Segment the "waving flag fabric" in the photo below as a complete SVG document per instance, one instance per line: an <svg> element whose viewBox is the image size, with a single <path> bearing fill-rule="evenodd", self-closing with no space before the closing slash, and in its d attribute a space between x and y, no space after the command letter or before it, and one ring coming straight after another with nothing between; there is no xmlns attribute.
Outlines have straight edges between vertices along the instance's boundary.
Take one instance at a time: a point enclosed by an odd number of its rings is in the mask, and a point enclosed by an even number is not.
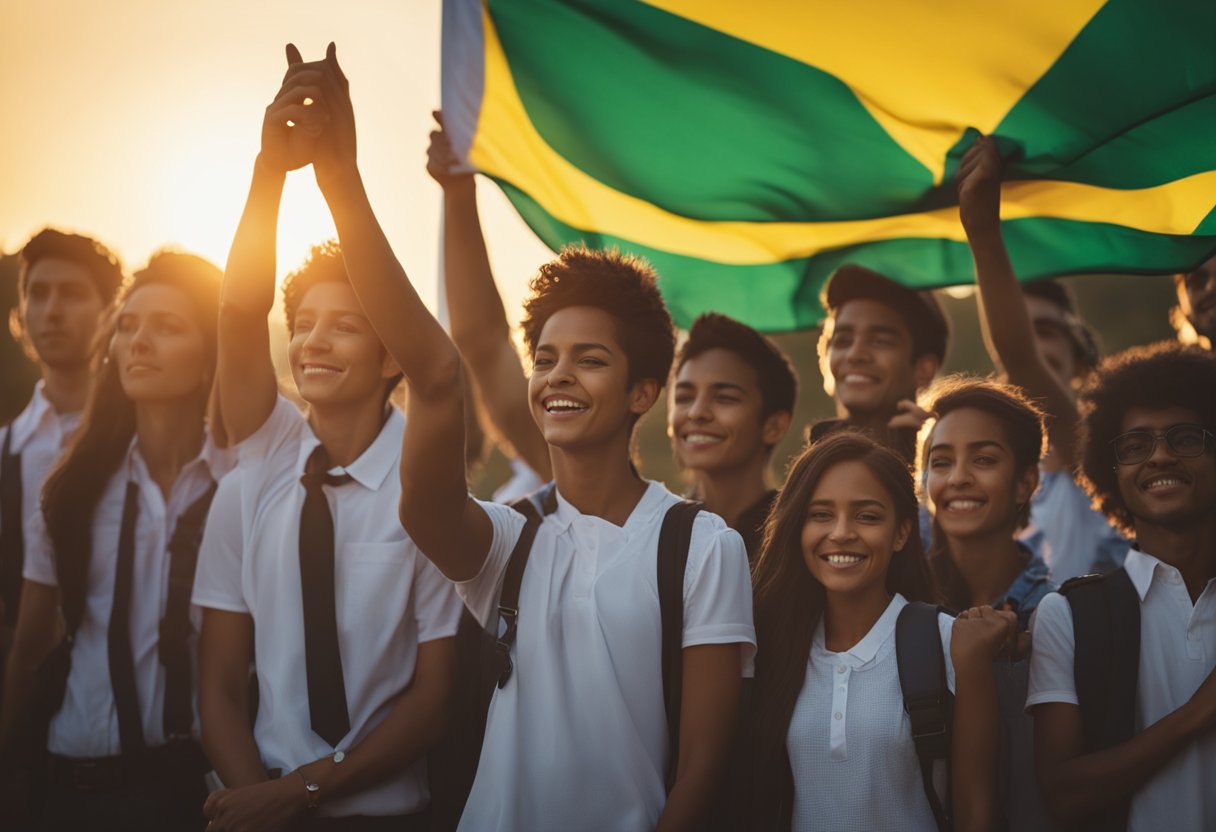
<svg viewBox="0 0 1216 832"><path fill-rule="evenodd" d="M974 273L958 215L953 175L977 132L995 135L1006 159L1002 230L1022 280L1080 272L1162 273L1190 268L1216 249L1216 8L1212 0L1009 0L1005 2L876 0L870 2L738 0L446 0L444 14L443 109L454 146L471 165L497 182L532 229L552 248L576 240L641 253L654 263L678 323L686 326L699 312L717 309L770 332L810 327L822 316L816 299L823 280L843 262L864 264L916 288L971 282Z"/></svg>

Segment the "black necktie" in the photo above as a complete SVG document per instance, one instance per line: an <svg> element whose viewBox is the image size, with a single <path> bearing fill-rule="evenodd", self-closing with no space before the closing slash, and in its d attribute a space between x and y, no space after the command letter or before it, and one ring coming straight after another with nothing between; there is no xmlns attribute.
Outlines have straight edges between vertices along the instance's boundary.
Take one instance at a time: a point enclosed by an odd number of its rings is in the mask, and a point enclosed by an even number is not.
<svg viewBox="0 0 1216 832"><path fill-rule="evenodd" d="M138 513L139 487L135 482L128 482L119 537L113 600L108 630L108 658L111 681L118 721L121 749L124 754L144 748L143 726L139 708L130 638L129 614L134 563L135 530Z"/></svg>
<svg viewBox="0 0 1216 832"><path fill-rule="evenodd" d="M301 481L305 488L299 531L299 558L302 592L307 686L312 730L334 747L350 731L350 726L337 631L335 592L334 523L322 486L339 486L351 480L350 475L334 476L327 474L328 458L323 446L318 446L308 459Z"/></svg>

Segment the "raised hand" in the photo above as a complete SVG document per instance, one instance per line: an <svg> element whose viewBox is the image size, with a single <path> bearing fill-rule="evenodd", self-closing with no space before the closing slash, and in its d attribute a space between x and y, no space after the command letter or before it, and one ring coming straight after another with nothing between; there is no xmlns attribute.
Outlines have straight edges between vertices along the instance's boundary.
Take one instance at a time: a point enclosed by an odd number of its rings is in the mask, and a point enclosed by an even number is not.
<svg viewBox="0 0 1216 832"><path fill-rule="evenodd" d="M896 413L887 423L888 428L911 428L918 431L930 415L914 401L909 399L899 400L896 406Z"/></svg>
<svg viewBox="0 0 1216 832"><path fill-rule="evenodd" d="M1006 610L994 610L990 605L963 610L956 618L952 629L951 656L957 670L964 667L974 667L990 663L1002 655L1013 657L1017 649L1017 618L1014 612Z"/></svg>
<svg viewBox="0 0 1216 832"><path fill-rule="evenodd" d="M450 140L446 132L442 111L436 109L432 114L438 126L430 134L430 142L427 153L427 173L445 190L455 184L471 180L473 172L463 169L460 160L452 148Z"/></svg>
<svg viewBox="0 0 1216 832"><path fill-rule="evenodd" d="M298 50L290 43L287 47L288 70L283 83L274 100L266 109L263 123L260 159L273 169L285 172L303 167L313 161L318 137L322 134L329 119L329 113L323 103L325 96L322 87L322 71L304 64Z"/></svg>
<svg viewBox="0 0 1216 832"><path fill-rule="evenodd" d="M357 145L354 115L349 90L349 83L338 62L335 43L328 44L325 60L315 62L294 64L288 67L288 79L298 74L319 73L318 80L328 118L325 128L314 146L313 164L318 183L323 191L329 186L357 174Z"/></svg>
<svg viewBox="0 0 1216 832"><path fill-rule="evenodd" d="M960 219L968 236L999 229L1000 211L1000 188L1003 166L995 140L990 136L980 136L966 153L960 164L957 181L960 209Z"/></svg>

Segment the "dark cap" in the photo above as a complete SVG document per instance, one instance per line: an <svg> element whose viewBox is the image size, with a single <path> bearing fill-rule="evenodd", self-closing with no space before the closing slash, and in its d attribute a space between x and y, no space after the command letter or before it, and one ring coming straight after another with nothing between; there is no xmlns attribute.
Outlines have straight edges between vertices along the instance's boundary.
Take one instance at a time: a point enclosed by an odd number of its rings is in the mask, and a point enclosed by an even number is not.
<svg viewBox="0 0 1216 832"><path fill-rule="evenodd" d="M821 293L821 303L830 316L835 316L848 301L862 299L875 300L895 310L903 319L912 337L914 358L930 353L943 362L948 348L950 329L948 319L941 304L932 292L912 290L875 271L853 264L846 264L837 269L826 282Z"/></svg>

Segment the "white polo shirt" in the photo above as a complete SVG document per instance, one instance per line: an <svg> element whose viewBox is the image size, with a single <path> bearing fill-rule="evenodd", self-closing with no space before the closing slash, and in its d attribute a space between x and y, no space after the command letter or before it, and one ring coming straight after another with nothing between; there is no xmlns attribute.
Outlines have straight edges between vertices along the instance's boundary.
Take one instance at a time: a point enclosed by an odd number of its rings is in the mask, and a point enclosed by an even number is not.
<svg viewBox="0 0 1216 832"><path fill-rule="evenodd" d="M898 615L908 602L898 592L870 631L851 649L838 653L826 650L823 620L819 622L813 640L805 677L787 732L787 746L795 788L792 825L794 832L809 830L864 830L871 831L936 830L937 826L923 788L922 777L899 680L895 638ZM949 690L955 690L955 677L950 651L953 618L939 613L938 620Z"/></svg>
<svg viewBox="0 0 1216 832"><path fill-rule="evenodd" d="M113 598L119 539L128 481L136 483L139 495L129 616L135 682L146 745L164 745L163 716L165 673L159 659L159 628L166 606L170 559L166 548L181 514L232 467L233 453L215 448L208 437L199 456L182 468L166 502L139 453L138 440L133 440L124 463L106 485L92 519L93 542L84 615L71 653L71 665L63 705L49 725L48 750L67 757L90 758L111 756L121 753L117 714L113 697L108 658L108 629ZM43 584L58 586L54 552L40 511L28 525L24 578ZM197 682L197 634L201 625L201 611L191 608L190 617L194 632L191 638L193 678ZM193 733L198 736L197 705Z"/></svg>
<svg viewBox="0 0 1216 832"><path fill-rule="evenodd" d="M47 476L80 422L80 411L59 414L44 395L44 382L39 381L26 408L8 425L0 428L0 449L12 432L9 453L21 455L22 511L27 536L34 533L28 526L37 521L36 515L40 513L41 490Z"/></svg>
<svg viewBox="0 0 1216 832"><path fill-rule="evenodd" d="M1197 602L1193 604L1179 570L1134 548L1128 551L1124 567L1140 598L1140 646L1135 727L1139 732L1185 704L1216 666L1216 579L1210 580ZM1168 829L1180 832L1216 829L1216 732L1210 730L1194 739L1132 797L1128 828L1132 832ZM1048 702L1078 703L1074 675L1075 642L1070 604L1064 596L1052 592L1040 602L1032 624L1033 646L1027 709Z"/></svg>
<svg viewBox="0 0 1216 832"><path fill-rule="evenodd" d="M668 751L661 674L661 623L656 570L659 531L667 508L680 500L657 482L651 482L623 527L579 512L558 493L556 510L538 528L521 587L517 643L513 650L514 671L506 687L494 690L478 772L459 828L471 832L487 830L654 830L665 803L664 777ZM741 672L750 676L755 644L748 563L741 538L716 515L701 511L694 522L684 584L684 645L741 643ZM479 575L456 587L482 625L496 626L498 598L507 561L525 523L523 516L504 505L481 503L494 527L493 544Z"/></svg>
<svg viewBox="0 0 1216 832"><path fill-rule="evenodd" d="M194 590L194 602L199 606L251 615L255 623L255 658L260 701L253 734L265 767L287 773L336 750L311 730L303 624L303 605L299 566L299 522L305 491L300 479L309 456L320 443L302 415L282 397L265 424L239 447L240 465L220 486L209 519ZM398 522L400 483L397 475L404 420L395 407L377 437L358 459L344 469L354 482L324 489L333 514L335 533L335 594L339 646L351 729L336 747L348 751L367 737L381 722L414 676L418 644L455 635L462 605L449 583L419 552ZM331 816L404 814L421 810L430 803L424 758L378 786L321 806L321 814Z"/></svg>

